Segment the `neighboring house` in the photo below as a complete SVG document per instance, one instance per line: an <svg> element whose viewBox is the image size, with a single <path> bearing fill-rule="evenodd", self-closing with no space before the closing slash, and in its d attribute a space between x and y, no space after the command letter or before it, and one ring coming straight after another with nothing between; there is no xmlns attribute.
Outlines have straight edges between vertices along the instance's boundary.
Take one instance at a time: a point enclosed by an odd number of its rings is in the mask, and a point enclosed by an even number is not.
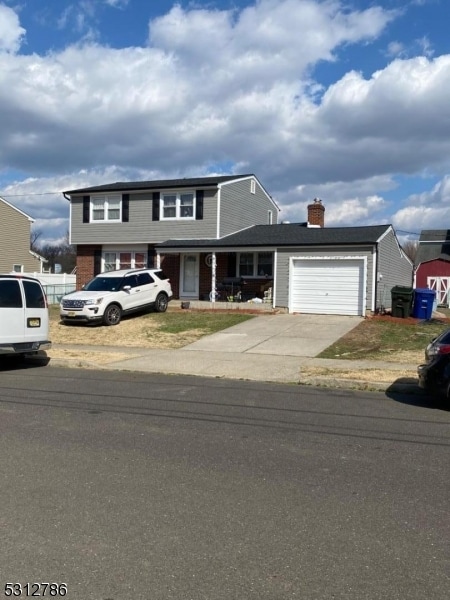
<svg viewBox="0 0 450 600"><path fill-rule="evenodd" d="M417 288L429 288L436 291L437 304L448 306L450 301L449 293L450 287L450 230L423 230L420 235L419 244L415 260L416 268L416 274L415 276Z"/></svg>
<svg viewBox="0 0 450 600"><path fill-rule="evenodd" d="M4 199L0 197L0 272L4 273L19 272L42 272L45 259L30 250L30 239L31 225L34 221L31 217L12 205Z"/></svg>
<svg viewBox="0 0 450 600"><path fill-rule="evenodd" d="M412 286L413 265L401 249L391 225L333 228L324 228L324 206L319 199L308 206L308 222L293 224L278 224L278 207L254 175L246 175L112 184L68 191L63 194L71 203L71 243L77 246L77 287L100 272L118 268L153 266L162 267L170 278L175 297L187 300L203 300L216 299L215 291L231 283L228 293L244 300L257 297L268 301L274 306L288 308L290 312L360 315L391 307L391 288L396 285Z"/></svg>

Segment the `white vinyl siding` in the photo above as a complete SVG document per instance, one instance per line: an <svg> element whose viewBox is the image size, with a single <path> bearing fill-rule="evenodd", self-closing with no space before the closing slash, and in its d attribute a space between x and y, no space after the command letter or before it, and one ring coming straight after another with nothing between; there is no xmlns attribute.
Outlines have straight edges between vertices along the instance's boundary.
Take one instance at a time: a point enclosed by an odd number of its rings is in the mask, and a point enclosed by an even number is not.
<svg viewBox="0 0 450 600"><path fill-rule="evenodd" d="M365 283L367 275L366 257L342 257L304 258L292 257L290 268L289 303L289 311L302 313L317 314L363 315L365 310Z"/></svg>

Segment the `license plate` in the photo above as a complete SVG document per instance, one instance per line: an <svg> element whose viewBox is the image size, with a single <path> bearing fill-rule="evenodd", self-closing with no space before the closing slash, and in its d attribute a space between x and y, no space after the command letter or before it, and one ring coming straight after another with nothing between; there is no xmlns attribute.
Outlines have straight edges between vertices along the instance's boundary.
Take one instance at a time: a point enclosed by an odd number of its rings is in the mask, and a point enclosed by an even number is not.
<svg viewBox="0 0 450 600"><path fill-rule="evenodd" d="M73 317L77 314L73 311L70 311L67 313L69 317Z"/></svg>
<svg viewBox="0 0 450 600"><path fill-rule="evenodd" d="M27 326L31 328L40 327L41 322L40 318L28 318L27 321Z"/></svg>

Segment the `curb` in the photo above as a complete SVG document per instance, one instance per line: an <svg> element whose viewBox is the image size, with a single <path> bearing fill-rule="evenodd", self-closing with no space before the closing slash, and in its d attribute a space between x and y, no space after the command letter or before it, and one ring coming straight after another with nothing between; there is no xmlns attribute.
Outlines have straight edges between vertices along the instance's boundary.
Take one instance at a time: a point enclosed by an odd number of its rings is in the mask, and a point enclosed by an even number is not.
<svg viewBox="0 0 450 600"><path fill-rule="evenodd" d="M415 395L424 395L423 389L419 388L417 383L404 383L400 382L386 383L380 383L368 381L354 381L345 379L341 379L333 377L328 378L320 377L310 377L308 378L300 378L298 384L301 385L315 387L325 387L337 389L342 389L368 391L388 392L403 393Z"/></svg>

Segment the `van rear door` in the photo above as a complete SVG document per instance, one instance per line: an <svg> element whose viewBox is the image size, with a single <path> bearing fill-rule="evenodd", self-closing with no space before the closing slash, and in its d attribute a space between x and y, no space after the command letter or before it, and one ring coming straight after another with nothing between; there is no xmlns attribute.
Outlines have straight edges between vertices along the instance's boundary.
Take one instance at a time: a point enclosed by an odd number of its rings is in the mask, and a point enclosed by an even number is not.
<svg viewBox="0 0 450 600"><path fill-rule="evenodd" d="M24 279L22 280L25 297L24 341L25 342L44 341L48 340L49 330L49 321L47 304L45 294L41 285L38 281Z"/></svg>
<svg viewBox="0 0 450 600"><path fill-rule="evenodd" d="M25 321L24 317L25 309L20 284L17 278L0 278L0 344L5 344L14 343L23 341L25 333Z"/></svg>

